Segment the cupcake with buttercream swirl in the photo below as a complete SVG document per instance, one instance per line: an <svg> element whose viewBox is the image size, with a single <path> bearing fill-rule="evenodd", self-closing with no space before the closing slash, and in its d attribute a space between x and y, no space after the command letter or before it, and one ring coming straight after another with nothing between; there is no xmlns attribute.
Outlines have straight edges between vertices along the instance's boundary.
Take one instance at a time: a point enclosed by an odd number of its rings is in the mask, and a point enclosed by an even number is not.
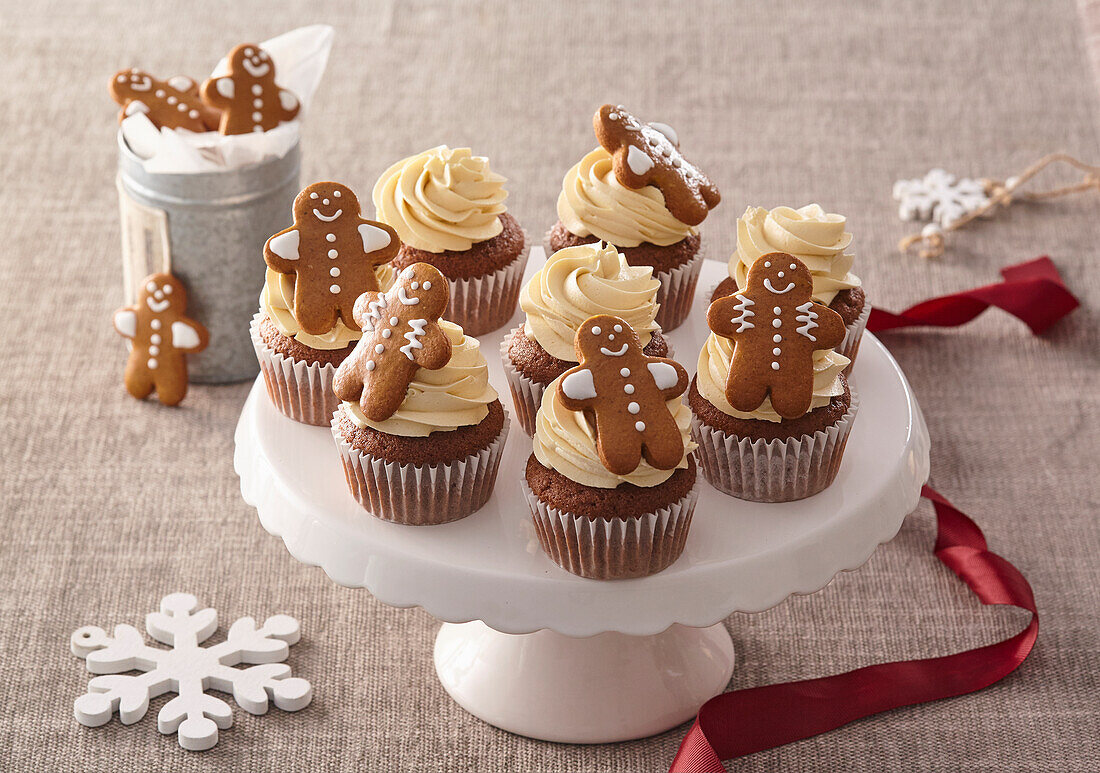
<svg viewBox="0 0 1100 773"><path fill-rule="evenodd" d="M398 269L421 261L439 269L452 283L452 297L446 318L460 324L469 335L481 335L502 326L513 315L528 251L526 235L506 206L505 177L491 170L488 158L473 155L469 148L452 148L442 145L401 160L386 170L377 181L372 194L378 219L395 229L403 243L393 265Z"/></svg>

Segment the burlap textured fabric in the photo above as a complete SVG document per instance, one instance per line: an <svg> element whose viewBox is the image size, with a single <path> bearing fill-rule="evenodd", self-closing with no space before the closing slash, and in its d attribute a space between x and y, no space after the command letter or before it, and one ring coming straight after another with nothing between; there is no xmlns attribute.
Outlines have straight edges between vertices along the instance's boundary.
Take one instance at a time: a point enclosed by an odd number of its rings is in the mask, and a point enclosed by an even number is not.
<svg viewBox="0 0 1100 773"><path fill-rule="evenodd" d="M938 165L961 174L1004 178L1056 148L1100 160L1100 106L1074 2L777 3L467 3L189 2L167 8L117 1L0 3L2 99L0 157L5 234L0 259L0 308L6 345L0 375L0 519L0 770L206 770L659 771L667 767L685 730L615 746L580 747L531 741L488 727L456 706L437 683L430 657L436 623L423 611L390 609L293 560L241 499L231 461L234 425L248 386L194 387L177 411L129 399L120 385L126 349L109 322L122 297L115 173L115 109L106 96L107 78L123 66L202 77L232 45L322 20L338 29L330 68L305 126L303 180L340 179L362 195L391 162L437 144L470 145L510 179L508 207L530 234L551 227L562 176L595 143L589 120L597 105L613 100L678 129L685 150L722 187L723 203L704 223L709 256L729 255L744 207L815 202L847 215L870 303L897 310L920 298L996 280L998 267L1047 253L1084 306L1041 338L995 310L961 331L892 332L883 338L908 374L931 428L933 483L984 526L992 547L1017 564L1033 583L1043 618L1037 649L1019 673L980 694L894 712L739 762L736 770L1089 771L1098 770L1100 526L1097 515L1098 236L1097 197L1018 208L952 236L948 254L934 263L894 252L912 226L898 222L891 184ZM255 717L234 708L235 723L212 752L188 753L155 729L161 697L137 725L84 729L71 713L90 676L68 649L68 635L80 625L137 624L167 592L187 590L218 610L221 621L285 612L300 618L304 635L288 662L314 685L315 702L303 712ZM922 504L894 542L820 593L728 621L740 656L732 688L827 674L893 658L930 656L993 641L1019 629L1024 615L981 607L931 555L931 508Z"/></svg>

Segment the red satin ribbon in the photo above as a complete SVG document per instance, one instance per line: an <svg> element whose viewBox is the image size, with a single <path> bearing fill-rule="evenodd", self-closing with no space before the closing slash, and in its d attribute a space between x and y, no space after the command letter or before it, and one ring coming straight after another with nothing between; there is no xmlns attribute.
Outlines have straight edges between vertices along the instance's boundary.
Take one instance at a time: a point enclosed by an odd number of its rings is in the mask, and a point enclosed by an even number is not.
<svg viewBox="0 0 1100 773"><path fill-rule="evenodd" d="M1001 270L1004 281L953 294L930 299L917 304L898 314L877 308L872 309L867 328L874 332L919 325L945 327L959 326L971 321L990 306L995 306L1023 320L1035 334L1042 333L1053 324L1079 306L1078 300L1070 293L1049 257L1043 256L1027 262L1007 267Z"/></svg>
<svg viewBox="0 0 1100 773"><path fill-rule="evenodd" d="M933 503L939 532L933 553L963 581L985 605L1012 605L1031 612L1031 621L1019 634L994 644L942 657L880 664L822 678L771 685L725 693L705 702L671 765L670 773L724 773L723 761L804 739L886 710L961 695L982 689L1012 673L1028 656L1038 635L1038 615L1030 585L1021 573L1003 557L989 551L980 527L927 484L921 494ZM992 304L1022 319L1037 335L1080 304L1066 287L1052 262L1046 256L1001 270L1004 282L926 301L898 314L874 308L867 327L875 332L914 325L957 326L970 321Z"/></svg>

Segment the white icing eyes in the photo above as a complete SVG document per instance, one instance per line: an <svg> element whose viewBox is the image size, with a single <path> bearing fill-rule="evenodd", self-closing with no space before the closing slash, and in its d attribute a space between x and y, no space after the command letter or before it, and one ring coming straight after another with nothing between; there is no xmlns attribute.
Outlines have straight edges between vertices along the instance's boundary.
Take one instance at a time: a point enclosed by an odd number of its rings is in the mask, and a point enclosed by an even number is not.
<svg viewBox="0 0 1100 773"><path fill-rule="evenodd" d="M594 326L591 331L594 336L600 336L602 333L602 329L598 326Z"/></svg>
<svg viewBox="0 0 1100 773"><path fill-rule="evenodd" d="M427 291L431 290L432 284L430 281L425 281L423 284L423 288L426 292Z"/></svg>
<svg viewBox="0 0 1100 773"><path fill-rule="evenodd" d="M792 270L796 270L796 265L792 263L790 266L791 271Z"/></svg>
<svg viewBox="0 0 1100 773"><path fill-rule="evenodd" d="M622 331L622 326L617 324L615 324L613 330L614 328L614 332L619 333L623 332Z"/></svg>
<svg viewBox="0 0 1100 773"><path fill-rule="evenodd" d="M118 83L125 83L127 80L127 76L123 75L119 75L117 79Z"/></svg>
<svg viewBox="0 0 1100 773"><path fill-rule="evenodd" d="M172 292L172 286L167 284L165 285L164 285L162 289L164 294L169 296Z"/></svg>
<svg viewBox="0 0 1100 773"><path fill-rule="evenodd" d="M419 282L415 281L413 281L410 285L410 289L415 291L419 289Z"/></svg>
<svg viewBox="0 0 1100 773"><path fill-rule="evenodd" d="M254 52L254 50L250 48L245 48L244 52L246 56L253 56Z"/></svg>
<svg viewBox="0 0 1100 773"><path fill-rule="evenodd" d="M314 200L318 198L318 194L315 192L311 192L310 197L310 198Z"/></svg>
<svg viewBox="0 0 1100 773"><path fill-rule="evenodd" d="M765 268L770 268L771 264L770 261L766 261L764 265Z"/></svg>
<svg viewBox="0 0 1100 773"><path fill-rule="evenodd" d="M149 282L146 286L146 291L151 293L155 291L156 287L155 283L151 282Z"/></svg>
<svg viewBox="0 0 1100 773"><path fill-rule="evenodd" d="M340 198L341 196L341 191L337 190L333 192L333 196L336 198Z"/></svg>

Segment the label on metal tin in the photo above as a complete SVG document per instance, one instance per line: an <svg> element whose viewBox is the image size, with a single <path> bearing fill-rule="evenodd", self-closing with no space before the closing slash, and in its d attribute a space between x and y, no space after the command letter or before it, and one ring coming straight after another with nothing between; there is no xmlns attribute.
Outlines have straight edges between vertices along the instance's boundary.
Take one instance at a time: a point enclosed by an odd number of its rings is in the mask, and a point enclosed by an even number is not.
<svg viewBox="0 0 1100 773"><path fill-rule="evenodd" d="M167 214L164 210L147 206L136 201L129 195L121 183L121 179L116 179L119 198L124 281L127 304L134 304L139 296L140 284L146 276L155 273L170 273L171 263Z"/></svg>

